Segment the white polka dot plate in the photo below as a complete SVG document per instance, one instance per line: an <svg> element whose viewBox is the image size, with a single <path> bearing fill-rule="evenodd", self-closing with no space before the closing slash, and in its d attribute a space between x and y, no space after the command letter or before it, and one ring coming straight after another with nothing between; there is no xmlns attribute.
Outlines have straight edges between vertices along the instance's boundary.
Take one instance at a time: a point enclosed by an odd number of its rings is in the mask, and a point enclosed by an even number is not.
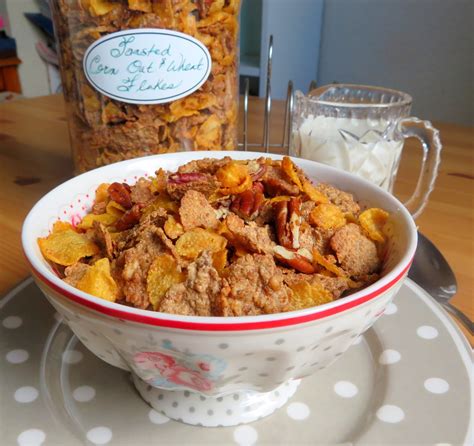
<svg viewBox="0 0 474 446"><path fill-rule="evenodd" d="M269 444L452 444L473 444L473 412L472 351L462 335L441 308L419 287L408 280L380 319L335 363L298 383L293 381L266 395L278 408L270 417L237 427L206 428L175 422L160 412L178 410L192 419L197 417L234 416L235 402L233 395L221 398L210 406L188 391L174 400L171 395L137 387L144 399L137 392L128 373L108 365L88 351L61 320L29 278L0 301L0 437L2 445L69 445L92 444L100 445L201 444L234 444L238 445ZM242 406L242 410L252 406L251 402ZM293 394L286 404L282 401Z"/></svg>

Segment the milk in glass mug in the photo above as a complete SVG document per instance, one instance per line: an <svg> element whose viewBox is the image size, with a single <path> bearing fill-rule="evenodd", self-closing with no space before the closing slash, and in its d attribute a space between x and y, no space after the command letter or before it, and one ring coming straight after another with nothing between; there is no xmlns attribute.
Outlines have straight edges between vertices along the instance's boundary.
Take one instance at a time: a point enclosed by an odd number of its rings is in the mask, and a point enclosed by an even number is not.
<svg viewBox="0 0 474 446"><path fill-rule="evenodd" d="M423 153L420 172L414 193L405 204L415 218L420 215L434 186L440 160L441 145L438 132L429 121L423 121L410 116L412 99L408 94L390 89L368 86L344 84L335 84L314 89L307 96L298 90L295 95L295 105L292 124L290 151L292 155L324 163L353 173L363 177L392 193L400 161L405 137L415 137L421 142Z"/></svg>

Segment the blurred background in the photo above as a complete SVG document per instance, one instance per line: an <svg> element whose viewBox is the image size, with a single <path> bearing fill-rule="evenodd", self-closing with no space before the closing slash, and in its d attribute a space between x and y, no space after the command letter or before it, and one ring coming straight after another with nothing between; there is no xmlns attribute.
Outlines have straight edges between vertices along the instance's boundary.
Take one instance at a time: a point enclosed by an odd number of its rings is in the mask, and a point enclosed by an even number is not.
<svg viewBox="0 0 474 446"><path fill-rule="evenodd" d="M306 91L313 79L320 85L337 82L378 85L402 90L414 96L413 114L428 119L474 126L474 1L470 0L243 0L241 16L241 78L250 77L251 95L264 96L269 35L274 37L272 81L272 95L276 99L286 97L288 79L294 80L295 88ZM33 97L60 92L61 88L49 9L47 0L0 0L0 100L12 100L19 96Z"/></svg>

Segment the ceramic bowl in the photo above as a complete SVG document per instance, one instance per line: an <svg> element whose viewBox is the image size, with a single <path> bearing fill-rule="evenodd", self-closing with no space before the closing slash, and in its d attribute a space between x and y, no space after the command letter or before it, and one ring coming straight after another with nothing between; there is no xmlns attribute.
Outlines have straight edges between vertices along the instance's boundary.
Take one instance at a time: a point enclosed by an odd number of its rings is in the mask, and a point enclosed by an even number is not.
<svg viewBox="0 0 474 446"><path fill-rule="evenodd" d="M168 417L187 423L208 426L228 426L255 420L271 413L286 402L296 390L300 379L317 372L337 360L380 316L401 286L409 268L416 249L416 227L410 215L400 202L383 190L358 177L315 162L299 159L293 159L315 182L324 181L351 192L362 205L381 207L390 212L394 230L389 242L388 254L381 278L370 286L347 297L316 307L292 312L258 316L221 318L181 316L138 309L106 301L75 289L60 279L43 258L37 244L37 238L46 236L56 220L78 222L91 207L96 187L102 182L125 181L132 185L139 177L151 176L159 168L172 170L193 159L230 156L236 159L259 158L263 153L239 152L186 152L147 157L122 162L96 169L67 181L44 196L29 213L24 223L22 235L23 247L36 282L51 303L86 347L107 363L131 372L136 387L146 401Z"/></svg>

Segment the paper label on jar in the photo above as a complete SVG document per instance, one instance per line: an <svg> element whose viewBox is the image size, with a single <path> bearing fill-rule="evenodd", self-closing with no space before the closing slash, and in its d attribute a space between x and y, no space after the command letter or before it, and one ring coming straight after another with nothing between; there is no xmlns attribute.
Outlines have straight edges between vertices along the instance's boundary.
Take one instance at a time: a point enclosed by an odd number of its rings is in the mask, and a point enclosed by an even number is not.
<svg viewBox="0 0 474 446"><path fill-rule="evenodd" d="M104 95L122 102L137 104L158 104L174 101L190 94L202 86L209 76L211 68L211 58L208 50L201 42L189 35L171 30L142 28L117 32L100 38L89 47L84 55L83 66L86 77L93 87Z"/></svg>

